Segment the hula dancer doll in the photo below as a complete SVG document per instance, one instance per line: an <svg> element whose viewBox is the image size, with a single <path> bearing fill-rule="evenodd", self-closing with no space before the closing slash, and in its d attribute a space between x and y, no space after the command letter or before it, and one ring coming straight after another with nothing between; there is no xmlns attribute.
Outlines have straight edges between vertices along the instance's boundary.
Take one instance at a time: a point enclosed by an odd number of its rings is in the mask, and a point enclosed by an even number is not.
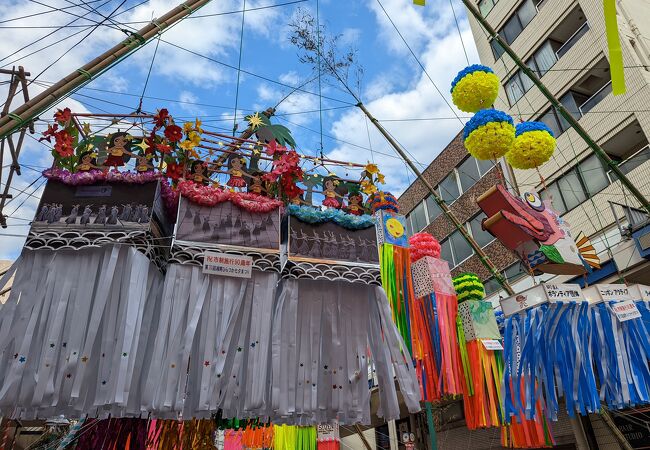
<svg viewBox="0 0 650 450"><path fill-rule="evenodd" d="M348 205L347 209L350 214L359 215L363 215L364 212L363 207L361 204L363 201L363 196L359 193L350 193L348 196Z"/></svg>
<svg viewBox="0 0 650 450"><path fill-rule="evenodd" d="M108 156L102 165L112 167L117 171L117 167L124 166L129 159L130 156L134 156L130 150L131 146L131 143L127 133L119 131L113 134L112 134L109 140L107 150Z"/></svg>
<svg viewBox="0 0 650 450"><path fill-rule="evenodd" d="M252 173L251 178L250 184L248 188L248 192L253 193L258 195L262 195L267 191L264 187L263 182L261 176L262 172L257 171Z"/></svg>
<svg viewBox="0 0 650 450"><path fill-rule="evenodd" d="M228 173L230 177L227 183L228 186L234 189L235 188L241 189L247 186L247 184L243 177L244 176L251 176L242 169L246 163L245 159L239 156L235 155L229 159L229 168Z"/></svg>
<svg viewBox="0 0 650 450"><path fill-rule="evenodd" d="M88 171L92 169L101 169L100 167L95 165L95 162L91 151L88 151L81 153L78 164L74 170L78 172L82 172Z"/></svg>
<svg viewBox="0 0 650 450"><path fill-rule="evenodd" d="M203 161L197 160L192 163L191 170L191 180L198 184L202 184L206 185L213 181L209 177L205 175L206 167Z"/></svg>
<svg viewBox="0 0 650 450"><path fill-rule="evenodd" d="M136 168L137 172L142 173L146 172L151 171L155 168L150 164L149 163L149 158L143 154L141 154L136 157L137 159L137 163Z"/></svg>
<svg viewBox="0 0 650 450"><path fill-rule="evenodd" d="M335 177L326 177L323 182L323 193L326 197L322 204L327 207L336 208L341 208L341 202L336 198L344 198L335 191Z"/></svg>

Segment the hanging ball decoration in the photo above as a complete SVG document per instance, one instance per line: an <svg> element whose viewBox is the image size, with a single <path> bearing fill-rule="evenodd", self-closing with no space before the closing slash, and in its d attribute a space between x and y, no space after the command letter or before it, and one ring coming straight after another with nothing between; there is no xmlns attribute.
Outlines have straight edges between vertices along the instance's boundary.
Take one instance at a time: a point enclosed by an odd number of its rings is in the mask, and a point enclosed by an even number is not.
<svg viewBox="0 0 650 450"><path fill-rule="evenodd" d="M485 296L485 292L483 284L478 277L478 276L472 273L465 273L453 278L452 282L457 294L458 301L459 303L467 300L482 300Z"/></svg>
<svg viewBox="0 0 650 450"><path fill-rule="evenodd" d="M434 258L440 258L441 247L437 239L428 233L420 232L422 233L416 233L409 238L409 253L411 262L414 262L426 256L430 256Z"/></svg>
<svg viewBox="0 0 650 450"><path fill-rule="evenodd" d="M503 156L510 150L515 139L515 127L512 118L504 112L493 109L485 109L476 113L466 124L464 128L464 144L469 153L477 159L482 160L494 160Z"/></svg>
<svg viewBox="0 0 650 450"><path fill-rule="evenodd" d="M370 208L373 214L376 212L381 210L391 212L397 214L399 211L399 207L397 199L391 193L379 191L374 193L369 197L368 202Z"/></svg>
<svg viewBox="0 0 650 450"><path fill-rule="evenodd" d="M547 125L541 122L524 122L516 125L515 139L512 147L509 152L505 155L506 160L513 168L525 170L538 167L549 160L553 154L555 149L556 143L553 133Z"/></svg>
<svg viewBox="0 0 650 450"><path fill-rule="evenodd" d="M467 67L459 72L452 82L451 89L452 101L461 111L474 113L480 110L491 106L497 98L499 87L499 79L492 69L486 66L476 64Z"/></svg>

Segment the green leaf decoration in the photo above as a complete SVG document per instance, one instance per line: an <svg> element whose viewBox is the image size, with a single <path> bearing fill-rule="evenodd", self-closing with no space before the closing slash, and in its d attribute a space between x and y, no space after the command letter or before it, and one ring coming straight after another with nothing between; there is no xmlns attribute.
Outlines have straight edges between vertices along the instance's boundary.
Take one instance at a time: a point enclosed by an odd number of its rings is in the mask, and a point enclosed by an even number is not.
<svg viewBox="0 0 650 450"><path fill-rule="evenodd" d="M541 245L540 250L546 257L550 261L554 263L564 263L564 260L557 249L554 245Z"/></svg>
<svg viewBox="0 0 650 450"><path fill-rule="evenodd" d="M279 144L286 147L287 146L295 149L296 143L291 134L291 131L286 127L282 125L275 124L271 124L264 127L269 130L277 142Z"/></svg>

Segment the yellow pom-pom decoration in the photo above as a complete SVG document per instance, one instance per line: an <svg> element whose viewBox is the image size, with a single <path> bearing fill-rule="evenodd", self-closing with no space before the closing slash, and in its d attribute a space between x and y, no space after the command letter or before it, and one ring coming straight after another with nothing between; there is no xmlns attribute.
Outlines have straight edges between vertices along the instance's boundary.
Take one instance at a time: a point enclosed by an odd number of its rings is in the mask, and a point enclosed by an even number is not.
<svg viewBox="0 0 650 450"><path fill-rule="evenodd" d="M515 139L515 128L512 118L504 112L492 109L480 110L465 126L464 131L464 144L469 153L477 159L482 160L494 160L503 156L510 150Z"/></svg>
<svg viewBox="0 0 650 450"><path fill-rule="evenodd" d="M489 67L481 65L472 65L459 72L452 82L451 93L453 102L461 111L473 113L491 106L497 98L499 87L499 79Z"/></svg>
<svg viewBox="0 0 650 450"><path fill-rule="evenodd" d="M549 160L553 154L556 146L556 141L551 130L543 122L523 122L516 126L515 140L511 149L505 156L507 162L514 168L524 170L538 167Z"/></svg>

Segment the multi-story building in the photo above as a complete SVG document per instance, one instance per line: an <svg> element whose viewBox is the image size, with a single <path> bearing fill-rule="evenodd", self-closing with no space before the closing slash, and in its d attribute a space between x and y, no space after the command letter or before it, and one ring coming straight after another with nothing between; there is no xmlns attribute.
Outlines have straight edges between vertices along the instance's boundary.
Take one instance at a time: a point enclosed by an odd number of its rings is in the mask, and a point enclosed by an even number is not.
<svg viewBox="0 0 650 450"><path fill-rule="evenodd" d="M650 3L642 0L617 1L617 7L627 93L616 96L612 94L602 0L480 0L477 5L483 16L529 67L533 69L548 88L645 196L650 198L650 106L650 27L646 19L650 16ZM470 23L481 63L493 68L502 81L503 89L494 106L511 114L515 120L535 120L544 122L553 130L557 140L557 148L551 160L536 170L511 171L515 188L521 191L536 189L544 199L551 198L554 207L571 226L574 233L582 232L589 237L599 253L603 267L589 276L589 282L604 282L622 278L629 282L650 283L649 240L648 216L635 208L640 205L560 115L496 42L489 38L477 20L470 16ZM568 281L565 276L554 281Z"/></svg>

